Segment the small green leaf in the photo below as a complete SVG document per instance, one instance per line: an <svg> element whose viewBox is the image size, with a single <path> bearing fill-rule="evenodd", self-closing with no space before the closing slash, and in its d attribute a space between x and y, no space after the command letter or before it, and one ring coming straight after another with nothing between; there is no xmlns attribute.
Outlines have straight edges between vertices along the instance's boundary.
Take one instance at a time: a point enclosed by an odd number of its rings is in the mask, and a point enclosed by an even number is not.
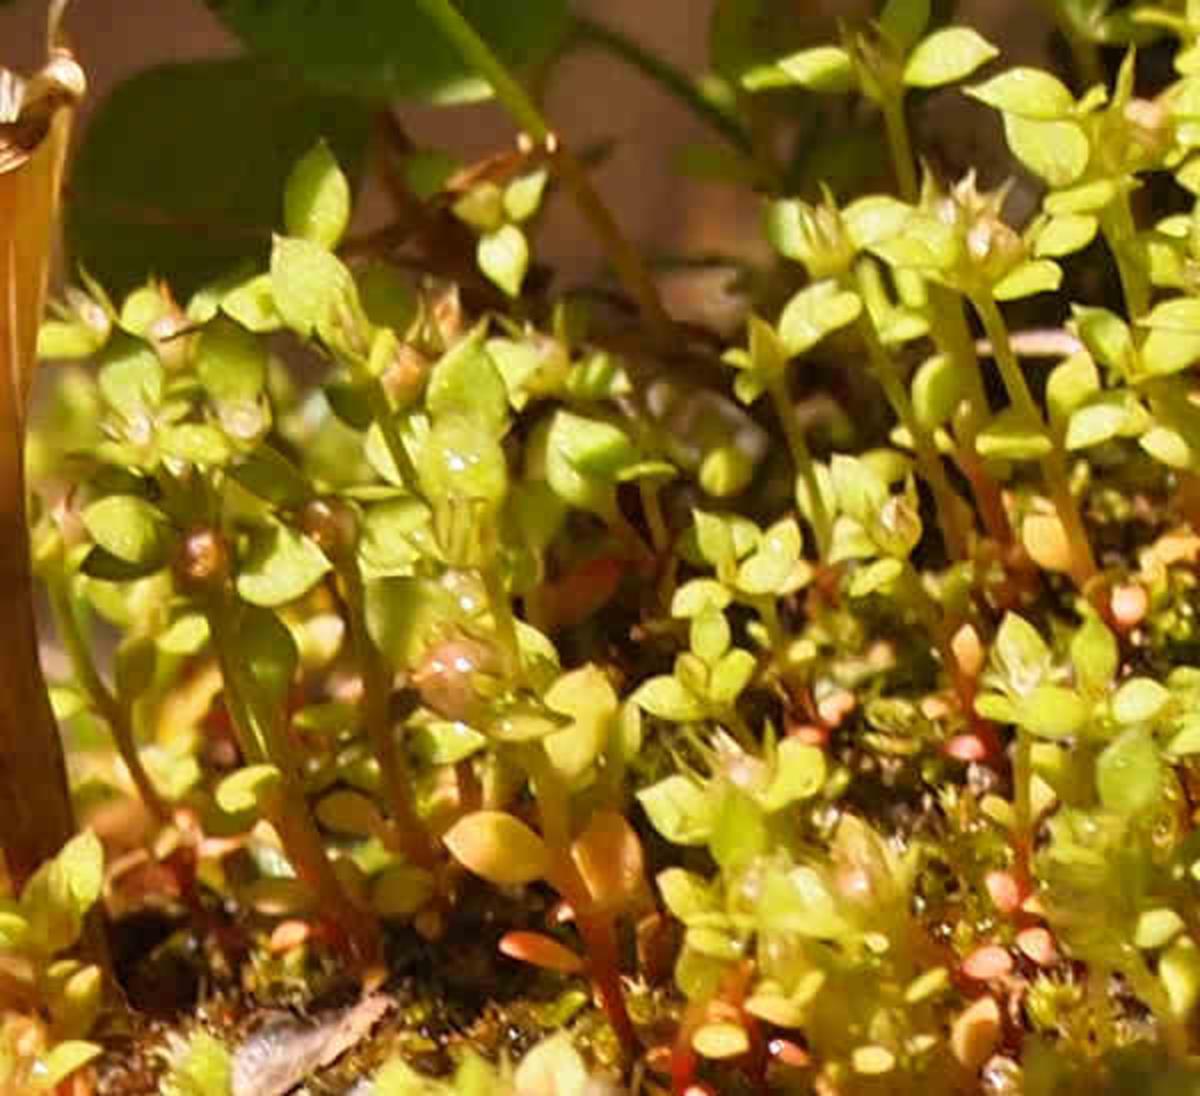
<svg viewBox="0 0 1200 1096"><path fill-rule="evenodd" d="M396 669L409 670L416 666L423 654L442 628L457 621L461 615L460 603L444 585L422 578L389 578L367 584L367 611L369 631L374 642Z"/></svg>
<svg viewBox="0 0 1200 1096"><path fill-rule="evenodd" d="M529 265L530 257L528 242L523 231L514 224L506 224L495 230L487 233L480 238L477 250L477 260L482 273L511 298L518 298Z"/></svg>
<svg viewBox="0 0 1200 1096"><path fill-rule="evenodd" d="M543 698L547 708L572 720L569 726L544 738L544 748L556 770L567 780L577 779L592 765L607 745L618 712L618 697L609 679L599 667L591 663L558 677L546 692Z"/></svg>
<svg viewBox="0 0 1200 1096"><path fill-rule="evenodd" d="M830 463L830 471L840 509L865 528L869 527L888 500L889 494L886 482L869 464L862 460L836 453Z"/></svg>
<svg viewBox="0 0 1200 1096"><path fill-rule="evenodd" d="M966 94L1005 113L1035 120L1055 120L1071 115L1075 107L1074 99L1065 85L1055 77L1041 70L1017 66L979 85L966 89Z"/></svg>
<svg viewBox="0 0 1200 1096"><path fill-rule="evenodd" d="M281 784L282 774L276 766L269 764L259 764L242 768L222 780L216 790L216 801L223 811L232 814L240 814L258 807L264 795L271 795Z"/></svg>
<svg viewBox="0 0 1200 1096"><path fill-rule="evenodd" d="M1157 950L1166 946L1185 928L1185 923L1178 913L1168 907L1160 907L1142 912L1138 917L1134 935L1134 945L1144 950Z"/></svg>
<svg viewBox="0 0 1200 1096"><path fill-rule="evenodd" d="M708 609L723 610L732 602L732 595L726 587L716 580L699 578L690 580L677 588L672 598L671 615L677 618L693 618Z"/></svg>
<svg viewBox="0 0 1200 1096"><path fill-rule="evenodd" d="M1080 126L1070 121L1042 121L1007 113L1004 118L1005 132L1010 149L1019 161L1053 188L1068 188L1082 176L1090 160L1091 151L1086 134Z"/></svg>
<svg viewBox="0 0 1200 1096"><path fill-rule="evenodd" d="M1150 425L1149 415L1132 393L1126 389L1103 394L1072 415L1065 440L1067 449L1073 451L1104 443L1116 437L1137 437Z"/></svg>
<svg viewBox="0 0 1200 1096"><path fill-rule="evenodd" d="M555 415L551 429L550 443L581 475L615 481L620 471L637 460L638 453L627 434L619 428L605 421L583 417L561 409Z"/></svg>
<svg viewBox="0 0 1200 1096"><path fill-rule="evenodd" d="M1162 788L1162 772L1157 748L1151 736L1142 729L1132 729L1124 733L1103 751L1096 763L1096 780L1101 801L1106 809L1130 817L1150 809L1159 802Z"/></svg>
<svg viewBox="0 0 1200 1096"><path fill-rule="evenodd" d="M1083 625L1073 637L1071 645L1071 658L1080 685L1086 693L1096 695L1106 691L1115 676L1119 666L1119 652L1116 639L1108 628L1096 614L1088 614Z"/></svg>
<svg viewBox="0 0 1200 1096"><path fill-rule="evenodd" d="M1075 305L1072 309L1073 325L1079 337L1096 360L1102 364L1125 373L1129 372L1135 358L1135 348L1129 327L1119 316L1105 309Z"/></svg>
<svg viewBox="0 0 1200 1096"><path fill-rule="evenodd" d="M758 921L763 931L786 933L794 932L804 938L835 940L850 932L850 927L839 912L835 900L825 879L814 867L801 865L787 872L774 872L767 875L757 910Z"/></svg>
<svg viewBox="0 0 1200 1096"><path fill-rule="evenodd" d="M336 256L311 241L286 237L276 237L271 257L271 281L273 297L280 315L288 327L306 339L317 333L328 343L337 345L340 341L335 334L347 320L356 320L361 310L354 281L349 271Z"/></svg>
<svg viewBox="0 0 1200 1096"><path fill-rule="evenodd" d="M220 308L223 313L251 332L262 334L278 331L284 324L276 309L272 292L270 275L263 273L255 276L234 287L221 299Z"/></svg>
<svg viewBox="0 0 1200 1096"><path fill-rule="evenodd" d="M708 689L708 696L713 703L720 706L732 706L753 678L758 666L754 656L747 651L740 648L734 648L723 655L712 668Z"/></svg>
<svg viewBox="0 0 1200 1096"><path fill-rule="evenodd" d="M912 380L912 397L913 409L921 426L928 430L932 430L948 422L967 394L967 378L957 362L950 355L938 354L926 360L918 369Z"/></svg>
<svg viewBox="0 0 1200 1096"><path fill-rule="evenodd" d="M207 424L187 423L162 430L159 437L159 449L164 456L175 460L210 468L224 466L234 454L225 434L216 427Z"/></svg>
<svg viewBox="0 0 1200 1096"><path fill-rule="evenodd" d="M708 843L714 859L723 871L735 871L763 853L770 843L764 812L748 794L731 785L727 785L721 796L713 822L713 831Z"/></svg>
<svg viewBox="0 0 1200 1096"><path fill-rule="evenodd" d="M734 529L730 521L724 515L695 510L694 515L697 545L703 559L716 569L719 575L731 571L735 566L739 557L736 548Z"/></svg>
<svg viewBox="0 0 1200 1096"><path fill-rule="evenodd" d="M425 396L426 409L435 422L444 416L455 415L476 419L483 429L494 436L501 436L508 420L508 392L504 381L483 342L487 326L480 324L451 347L438 361L431 370Z"/></svg>
<svg viewBox="0 0 1200 1096"><path fill-rule="evenodd" d="M995 47L975 31L966 27L951 27L933 33L918 44L911 53L904 70L904 83L910 87L927 88L941 87L965 78L999 54Z"/></svg>
<svg viewBox="0 0 1200 1096"><path fill-rule="evenodd" d="M806 287L793 296L783 311L779 323L779 334L790 355L797 356L806 352L832 332L855 321L862 312L862 303L857 294L839 289L836 280L828 279Z"/></svg>
<svg viewBox="0 0 1200 1096"><path fill-rule="evenodd" d="M1181 469L1196 470L1200 456L1178 431L1162 427L1153 427L1139 439L1139 446L1156 460L1169 467Z"/></svg>
<svg viewBox="0 0 1200 1096"><path fill-rule="evenodd" d="M1157 305L1141 323L1151 329L1142 348L1142 360L1146 371L1153 375L1166 375L1180 371L1200 360L1200 300L1192 298L1176 298Z"/></svg>
<svg viewBox="0 0 1200 1096"><path fill-rule="evenodd" d="M504 212L512 222L522 222L533 216L539 208L550 175L545 168L519 176L506 186L503 193Z"/></svg>
<svg viewBox="0 0 1200 1096"><path fill-rule="evenodd" d="M103 1054L104 1048L95 1043L78 1040L67 1040L58 1043L46 1054L40 1058L36 1074L36 1086L38 1090L52 1091L80 1069Z"/></svg>
<svg viewBox="0 0 1200 1096"><path fill-rule="evenodd" d="M472 756L487 746L487 740L485 736L459 722L434 722L408 729L408 741L415 756L429 766L453 765Z"/></svg>
<svg viewBox="0 0 1200 1096"><path fill-rule="evenodd" d="M724 613L714 608L709 607L692 617L690 627L690 646L692 651L705 662L711 665L721 658L729 649L731 641L731 631Z"/></svg>
<svg viewBox="0 0 1200 1096"><path fill-rule="evenodd" d="M262 444L227 469L227 474L248 492L278 507L298 508L313 497L314 489L306 477L289 459L269 445Z"/></svg>
<svg viewBox="0 0 1200 1096"><path fill-rule="evenodd" d="M999 413L977 436L977 450L981 456L991 459L1026 461L1041 459L1052 451L1053 443L1040 423L1028 421L1018 409L1010 407Z"/></svg>
<svg viewBox="0 0 1200 1096"><path fill-rule="evenodd" d="M102 893L104 876L104 853L102 844L90 827L69 840L52 861L52 875L58 878L54 889L68 896L72 912L81 918L96 902Z"/></svg>
<svg viewBox="0 0 1200 1096"><path fill-rule="evenodd" d="M422 447L416 464L422 489L428 498L439 500L477 500L494 509L501 505L508 491L508 471L506 457L498 437L480 428L478 420L457 415L438 419Z"/></svg>
<svg viewBox="0 0 1200 1096"><path fill-rule="evenodd" d="M1007 612L996 635L990 656L993 669L1011 692L1019 696L1029 695L1049 673L1051 662L1050 650L1037 629L1024 618L1013 612Z"/></svg>
<svg viewBox="0 0 1200 1096"><path fill-rule="evenodd" d="M1157 718L1164 711L1172 696L1166 688L1154 680L1143 677L1136 677L1125 681L1113 696L1111 701L1113 717L1120 723L1125 725L1149 722Z"/></svg>
<svg viewBox="0 0 1200 1096"><path fill-rule="evenodd" d="M284 224L288 235L309 241L331 251L338 245L349 223L351 212L351 191L349 182L339 166L328 144L323 139L299 160L289 177L284 191Z"/></svg>
<svg viewBox="0 0 1200 1096"><path fill-rule="evenodd" d="M701 1025L691 1036L691 1046L701 1057L711 1060L720 1061L740 1057L750 1050L750 1039L742 1025L730 1022L715 1022Z"/></svg>
<svg viewBox="0 0 1200 1096"><path fill-rule="evenodd" d="M790 736L779 744L774 762L774 777L767 789L758 796L759 804L770 813L777 812L795 802L811 798L817 794L825 784L827 769L824 750L804 743Z"/></svg>
<svg viewBox="0 0 1200 1096"><path fill-rule="evenodd" d="M884 240L891 239L903 231L906 224L913 214L913 208L896 198L886 195L869 195L852 202L841 211L841 219L852 241L858 249L865 250ZM784 254L788 254L773 240L776 247ZM785 203L773 203L778 207Z"/></svg>
<svg viewBox="0 0 1200 1096"><path fill-rule="evenodd" d="M721 906L712 886L700 876L679 867L672 867L661 872L657 877L656 881L664 902L671 914L686 925L694 918L721 913Z"/></svg>
<svg viewBox="0 0 1200 1096"><path fill-rule="evenodd" d="M248 556L239 571L236 582L239 594L251 604L266 607L283 605L304 595L331 569L331 564L319 547L309 538L287 526L273 523L255 532Z"/></svg>
<svg viewBox="0 0 1200 1096"><path fill-rule="evenodd" d="M655 829L670 842L678 845L697 846L706 844L712 832L715 813L715 804L705 788L695 779L679 774L675 774L637 792L637 797Z"/></svg>
<svg viewBox="0 0 1200 1096"><path fill-rule="evenodd" d="M844 93L852 91L858 85L849 53L837 47L824 46L804 50L781 59L772 64L751 68L742 78L743 85L751 92L791 86L799 86L815 92L830 93Z"/></svg>
<svg viewBox="0 0 1200 1096"><path fill-rule="evenodd" d="M498 886L515 886L531 883L544 877L550 866L550 858L542 838L527 826L511 815L501 811L483 810L462 816L443 836L443 842L457 861L473 873Z"/></svg>
<svg viewBox="0 0 1200 1096"><path fill-rule="evenodd" d="M671 722L690 722L704 719L707 713L702 701L685 688L677 678L665 674L646 680L629 699L650 714Z"/></svg>
<svg viewBox="0 0 1200 1096"><path fill-rule="evenodd" d="M503 201L503 192L497 184L487 179L472 186L453 203L452 210L457 218L481 234L494 232L505 224L505 213Z"/></svg>
<svg viewBox="0 0 1200 1096"><path fill-rule="evenodd" d="M898 559L879 559L854 572L848 588L849 595L853 598L862 598L878 593L888 596L892 594L903 572L903 563Z"/></svg>
<svg viewBox="0 0 1200 1096"><path fill-rule="evenodd" d="M436 892L436 885L433 877L428 871L408 864L399 864L385 869L372 879L370 891L370 905L382 918L400 918L412 916L428 904Z"/></svg>
<svg viewBox="0 0 1200 1096"><path fill-rule="evenodd" d="M772 595L780 596L791 592L790 585L800 559L802 539L798 523L790 518L777 523L765 531L755 552L742 561L737 571L736 584L739 591L752 596Z"/></svg>
<svg viewBox="0 0 1200 1096"><path fill-rule="evenodd" d="M1035 256L1040 257L1057 258L1067 256L1083 249L1089 245L1096 236L1099 223L1095 216L1083 214L1067 214L1050 219L1038 234L1035 245Z"/></svg>
<svg viewBox="0 0 1200 1096"><path fill-rule="evenodd" d="M1056 427L1063 427L1072 413L1100 391L1101 385L1099 373L1091 356L1085 352L1071 356L1052 371L1047 384L1046 399L1051 421Z"/></svg>
<svg viewBox="0 0 1200 1096"><path fill-rule="evenodd" d="M139 433L144 432L144 422L161 403L165 385L165 372L156 354L147 344L123 333L116 333L109 341L100 355L98 381L100 392L108 405L122 416L126 423L141 427Z"/></svg>
<svg viewBox="0 0 1200 1096"><path fill-rule="evenodd" d="M1089 708L1074 690L1051 684L1040 684L1024 697L1017 708L1017 722L1028 731L1041 737L1056 739L1078 734L1085 725L1089 715Z"/></svg>
<svg viewBox="0 0 1200 1096"><path fill-rule="evenodd" d="M164 512L145 500L133 495L111 495L87 506L82 514L82 522L94 541L118 560L143 569L156 569L167 562L173 540L169 522Z"/></svg>
<svg viewBox="0 0 1200 1096"><path fill-rule="evenodd" d="M1022 264L993 286L993 294L998 301L1008 301L1021 299L1041 293L1057 291L1062 281L1063 273L1058 264L1048 259L1039 259Z"/></svg>
<svg viewBox="0 0 1200 1096"><path fill-rule="evenodd" d="M223 317L217 317L205 326L196 350L195 364L201 381L214 402L231 404L256 403L262 392L265 383L268 354L265 347L256 336L238 324Z"/></svg>

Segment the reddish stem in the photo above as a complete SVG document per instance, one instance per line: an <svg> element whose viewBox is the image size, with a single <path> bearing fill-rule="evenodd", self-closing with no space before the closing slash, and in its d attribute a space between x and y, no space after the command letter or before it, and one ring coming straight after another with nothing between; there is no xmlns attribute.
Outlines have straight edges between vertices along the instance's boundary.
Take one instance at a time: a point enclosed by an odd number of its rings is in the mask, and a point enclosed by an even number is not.
<svg viewBox="0 0 1200 1096"><path fill-rule="evenodd" d="M617 1036L626 1056L632 1059L636 1054L639 1044L637 1034L627 1009L620 979L620 967L615 923L610 916L599 914L582 914L576 911L577 926L586 948L589 973L606 1015Z"/></svg>

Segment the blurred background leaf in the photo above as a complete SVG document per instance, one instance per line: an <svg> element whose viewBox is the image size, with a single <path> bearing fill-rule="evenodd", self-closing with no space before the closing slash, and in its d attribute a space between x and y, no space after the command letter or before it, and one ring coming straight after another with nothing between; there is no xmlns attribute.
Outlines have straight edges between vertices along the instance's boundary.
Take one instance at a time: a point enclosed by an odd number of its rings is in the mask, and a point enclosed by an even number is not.
<svg viewBox="0 0 1200 1096"><path fill-rule="evenodd" d="M206 0L210 8L254 51L289 64L305 78L335 90L377 99L412 98L441 103L475 101L490 96L490 88L463 65L458 55L411 0ZM547 58L562 39L568 26L568 0L521 0L512 4L491 0L458 0L457 7L507 64L522 69Z"/></svg>
<svg viewBox="0 0 1200 1096"><path fill-rule="evenodd" d="M323 137L352 180L362 172L371 114L360 100L306 88L259 59L165 65L142 72L118 86L93 117L75 165L66 227L71 261L83 264L114 293L122 293L152 275L167 277L181 296L248 257L268 257L272 232L282 228L281 194L292 166Z"/></svg>

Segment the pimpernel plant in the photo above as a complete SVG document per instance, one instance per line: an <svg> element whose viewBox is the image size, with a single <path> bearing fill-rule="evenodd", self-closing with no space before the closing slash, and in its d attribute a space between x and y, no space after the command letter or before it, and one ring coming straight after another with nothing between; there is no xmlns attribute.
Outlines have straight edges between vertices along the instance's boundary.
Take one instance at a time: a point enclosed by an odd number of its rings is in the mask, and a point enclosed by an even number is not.
<svg viewBox="0 0 1200 1096"><path fill-rule="evenodd" d="M69 112L85 83L51 4L51 62L36 78L0 78L0 336L5 583L16 623L0 679L0 838L7 870L0 906L0 1092L217 1095L261 1092L579 1096L592 1093L1191 1093L1200 1075L1200 2L1012 1L1013 21L1042 20L1062 63L1014 68L954 4L897 0L831 24L772 0L716 0L708 71L694 78L562 0L340 3L211 2L247 54L153 69L116 88L83 135L65 208L69 271L37 339L42 395L29 414L34 345ZM682 100L712 131L684 166L758 201L771 256L722 263L742 315L733 337L669 314L651 261L625 236L592 181L596 152L555 129L540 101L561 60L583 47L610 52ZM414 143L389 108L402 98L449 104L491 96L510 114L517 137L474 164ZM574 206L605 248L609 274L567 289L537 259L544 206ZM935 133L945 114L996 127L997 147L980 167ZM370 177L391 202L388 224L356 232L353 197ZM38 669L32 620L44 594L50 687Z"/></svg>

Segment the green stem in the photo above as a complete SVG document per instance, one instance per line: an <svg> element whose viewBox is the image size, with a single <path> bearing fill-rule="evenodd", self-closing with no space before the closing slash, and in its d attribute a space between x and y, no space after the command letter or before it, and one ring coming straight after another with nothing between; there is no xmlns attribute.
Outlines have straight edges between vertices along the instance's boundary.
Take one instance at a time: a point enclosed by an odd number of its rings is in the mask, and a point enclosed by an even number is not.
<svg viewBox="0 0 1200 1096"><path fill-rule="evenodd" d="M734 117L704 95L690 76L617 30L581 15L575 17L573 24L573 44L599 47L619 58L655 82L742 152L752 154L753 146L750 136Z"/></svg>
<svg viewBox="0 0 1200 1096"><path fill-rule="evenodd" d="M892 161L901 197L907 202L915 202L919 195L919 186L905 110L903 89L899 89L894 95L885 97L880 103Z"/></svg>
<svg viewBox="0 0 1200 1096"><path fill-rule="evenodd" d="M1108 206L1101 217L1101 229L1116 264L1130 320L1136 321L1149 313L1152 289L1147 270L1147 262L1139 242L1128 193L1123 192Z"/></svg>
<svg viewBox="0 0 1200 1096"><path fill-rule="evenodd" d="M71 664L76 681L100 716L108 723L118 750L144 803L160 821L170 820L170 810L157 791L139 756L129 706L121 702L103 680L92 658L90 646L81 629L78 615L70 592L68 575L59 572L47 580L47 589L52 613L58 637Z"/></svg>
<svg viewBox="0 0 1200 1096"><path fill-rule="evenodd" d="M449 0L415 0L420 7L442 32L467 64L487 80L501 105L525 133L536 143L547 147L561 176L574 195L577 204L601 241L618 276L638 304L644 323L657 340L665 344L669 336L671 325L649 272L637 251L624 236L592 185L584 168L569 150L559 144L548 122L534 101L482 38Z"/></svg>
<svg viewBox="0 0 1200 1096"><path fill-rule="evenodd" d="M366 379L369 407L373 418L379 428L386 447L402 482L408 490L416 494L418 479L416 470L409 455L385 392L376 378Z"/></svg>
<svg viewBox="0 0 1200 1096"><path fill-rule="evenodd" d="M643 511L650 534L653 547L656 555L662 557L670 550L671 537L662 508L658 485L644 479L639 481L639 491Z"/></svg>
<svg viewBox="0 0 1200 1096"><path fill-rule="evenodd" d="M1095 577L1097 570L1087 533L1077 503L1070 488L1066 457L1059 439L1052 436L1030 390L1012 347L1006 323L990 290L972 296L972 302L980 317L1012 405L1031 426L1036 426L1052 440L1052 450L1040 462L1043 478L1065 532L1070 550L1072 578L1081 590Z"/></svg>
<svg viewBox="0 0 1200 1096"><path fill-rule="evenodd" d="M225 701L246 762L269 762L279 770L282 778L277 800L263 809L279 834L283 850L298 875L313 892L322 915L341 930L359 961L367 965L377 960L380 946L378 926L372 915L355 906L335 872L310 811L303 783L286 739L283 713L270 720L259 720L244 696L246 667L235 658L233 595L227 590L219 590L208 601L207 612L212 640L222 675Z"/></svg>
<svg viewBox="0 0 1200 1096"><path fill-rule="evenodd" d="M982 374L961 299L943 286L927 283L930 306L927 313L934 342L945 353L949 355L967 381L968 410L963 420L962 444L969 455L961 464L977 493L980 511L989 534L1001 544L1010 544L1013 538L998 486L975 455L975 440L984 423L988 406ZM899 87L895 94L881 103L892 162L902 197L910 203L919 200L919 187L910 133L905 112L904 89Z"/></svg>
<svg viewBox="0 0 1200 1096"><path fill-rule="evenodd" d="M815 465L795 413L784 374L767 383L767 391L782 426L797 473L803 479L809 496L812 513L811 518L818 556L822 562L827 558L832 544L832 524L819 483Z"/></svg>
<svg viewBox="0 0 1200 1096"><path fill-rule="evenodd" d="M390 709L391 675L381 653L370 636L367 624L365 589L361 574L354 559L342 558L334 561L343 590L352 644L362 677L364 722L373 751L379 762L385 792L400 847L410 861L421 866L431 866L435 858L428 836L418 814L413 800L411 775L393 734Z"/></svg>
<svg viewBox="0 0 1200 1096"><path fill-rule="evenodd" d="M932 436L918 421L898 368L885 347L870 312L865 305L856 326L866 346L871 367L895 415L912 440L919 470L933 491L939 524L949 557L958 560L966 558L968 551L968 536L960 521L961 505L949 482L943 462ZM861 294L865 296L864 278L860 269L857 285Z"/></svg>
<svg viewBox="0 0 1200 1096"><path fill-rule="evenodd" d="M1004 546L1013 545L1014 538L999 485L976 452L976 439L988 420L989 406L979 359L968 324L963 300L944 286L927 283L930 307L927 314L934 343L954 363L958 373L966 379L967 389L963 414L955 420L956 455L961 469L970 482L986 530L995 541Z"/></svg>
<svg viewBox="0 0 1200 1096"><path fill-rule="evenodd" d="M492 557L480 570L491 613L505 679L512 684L518 684L522 676L519 639L511 601L498 563L493 552Z"/></svg>

